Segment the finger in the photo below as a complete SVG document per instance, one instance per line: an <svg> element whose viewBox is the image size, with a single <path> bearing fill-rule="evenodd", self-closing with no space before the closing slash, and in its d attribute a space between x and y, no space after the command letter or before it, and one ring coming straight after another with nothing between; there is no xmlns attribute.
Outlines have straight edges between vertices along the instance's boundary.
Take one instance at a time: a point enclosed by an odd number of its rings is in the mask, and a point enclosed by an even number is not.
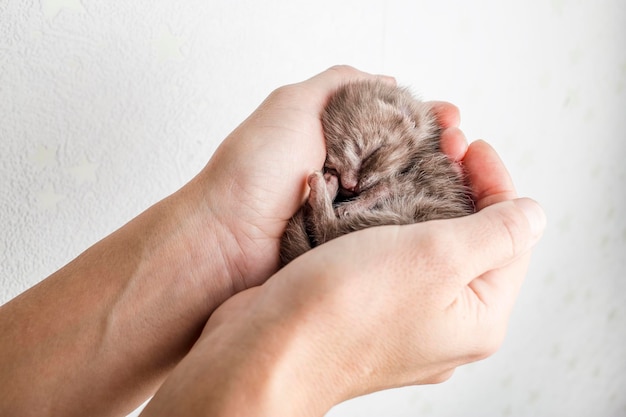
<svg viewBox="0 0 626 417"><path fill-rule="evenodd" d="M471 186L477 209L480 210L492 204L516 198L517 195L513 183L509 174L503 163L496 152L490 145L480 139L470 144L462 160L464 168Z"/></svg>
<svg viewBox="0 0 626 417"><path fill-rule="evenodd" d="M514 261L527 254L541 236L546 224L546 217L541 207L535 201L525 198L494 204L472 215L452 220L456 223L453 230L458 241L448 253L451 259L462 260L461 271L457 271L456 275L460 277L464 286L474 279L490 271L510 265Z"/></svg>
<svg viewBox="0 0 626 417"><path fill-rule="evenodd" d="M396 85L395 78L384 75L376 75L364 72L350 66L344 65L334 66L319 74L301 83L317 93L326 96L344 84L355 81L368 80L377 80L390 85Z"/></svg>
<svg viewBox="0 0 626 417"><path fill-rule="evenodd" d="M448 102L442 101L431 101L427 103L431 106L432 111L435 115L438 124L444 129L451 127L458 127L460 124L460 112L458 108L454 105Z"/></svg>
<svg viewBox="0 0 626 417"><path fill-rule="evenodd" d="M451 127L442 131L440 141L441 150L453 161L458 162L462 160L467 152L468 146L464 133L458 127Z"/></svg>
<svg viewBox="0 0 626 417"><path fill-rule="evenodd" d="M530 260L530 253L527 253L505 267L489 271L477 278L471 281L468 286L484 304L491 306L499 304L503 319L507 317L511 310L522 285L522 283L527 272Z"/></svg>

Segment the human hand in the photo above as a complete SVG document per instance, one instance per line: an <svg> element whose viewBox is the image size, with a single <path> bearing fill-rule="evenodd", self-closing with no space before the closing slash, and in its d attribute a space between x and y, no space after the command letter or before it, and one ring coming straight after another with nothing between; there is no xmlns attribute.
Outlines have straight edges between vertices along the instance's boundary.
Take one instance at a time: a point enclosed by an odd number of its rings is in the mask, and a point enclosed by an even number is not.
<svg viewBox="0 0 626 417"><path fill-rule="evenodd" d="M195 183L200 185L200 189L208 191L209 209L228 229L229 237L220 239L228 263L233 266L234 276L233 288L240 290L260 284L278 269L280 240L289 219L304 202L308 192L306 180L310 173L320 169L324 163L326 150L320 118L328 98L340 85L352 80L376 78L384 82L396 84L392 78L367 74L349 67L341 66L332 68L306 81L277 89L223 142ZM434 107L444 128L456 128L458 124L458 109L447 103L435 103ZM458 149L451 147L450 156L460 153ZM444 145L450 141L445 140L451 134L444 134Z"/></svg>
<svg viewBox="0 0 626 417"><path fill-rule="evenodd" d="M214 312L197 344L146 409L149 413L180 401L164 401L173 391L186 393L189 414L203 410L236 414L274 415L279 414L321 415L334 405L349 398L382 389L413 384L435 383L447 379L457 366L486 357L497 349L504 337L509 315L526 272L531 247L539 238L545 225L545 216L537 204L527 199L517 199L509 175L493 149L480 140L467 147L458 131L447 146L457 150L470 178L479 211L472 216L403 226L390 226L368 229L340 237L305 254L285 267L263 285L243 292L231 298Z"/></svg>

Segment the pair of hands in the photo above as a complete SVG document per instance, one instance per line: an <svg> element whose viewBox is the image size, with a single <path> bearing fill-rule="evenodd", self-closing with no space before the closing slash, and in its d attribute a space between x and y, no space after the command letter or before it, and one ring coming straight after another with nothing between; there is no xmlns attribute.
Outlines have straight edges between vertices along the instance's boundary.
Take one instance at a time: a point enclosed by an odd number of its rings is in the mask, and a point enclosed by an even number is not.
<svg viewBox="0 0 626 417"><path fill-rule="evenodd" d="M166 412L176 397L194 410L244 410L247 404L258 415L272 412L273 399L281 405L281 410L313 415L322 413L343 400L377 390L399 386L439 382L448 378L456 367L492 354L502 342L511 310L527 269L530 250L543 231L546 219L538 205L529 199L517 199L510 177L494 150L482 140L468 146L459 126L459 110L447 103L432 103L442 128L442 148L452 159L462 162L471 183L478 213L462 218L409 225L372 228L344 236L312 250L278 271L280 239L287 221L307 198L306 177L324 164L325 149L320 117L326 100L339 85L351 80L377 77L348 67L334 67L306 81L278 89L225 140L194 184L206 193L207 207L236 243L220 248L226 263L231 266L231 279L235 294L214 311L196 345L161 388L144 412ZM392 78L378 77L385 82L394 83Z"/></svg>

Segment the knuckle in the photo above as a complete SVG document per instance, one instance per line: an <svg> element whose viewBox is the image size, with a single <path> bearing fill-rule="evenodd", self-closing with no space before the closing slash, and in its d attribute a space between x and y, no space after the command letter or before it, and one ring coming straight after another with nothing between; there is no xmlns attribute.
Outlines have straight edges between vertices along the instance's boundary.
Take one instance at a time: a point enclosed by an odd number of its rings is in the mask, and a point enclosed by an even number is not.
<svg viewBox="0 0 626 417"><path fill-rule="evenodd" d="M265 102L272 105L285 106L298 106L311 100L312 96L311 91L306 88L302 83L298 83L294 84L290 84L279 87L272 91Z"/></svg>
<svg viewBox="0 0 626 417"><path fill-rule="evenodd" d="M328 71L332 71L337 72L341 74L352 74L356 72L357 70L353 67L349 65L341 64L337 65L334 65L328 68Z"/></svg>
<svg viewBox="0 0 626 417"><path fill-rule="evenodd" d="M430 226L423 235L426 240L427 254L429 257L438 258L445 256L450 250L454 250L454 239L451 239L455 231L448 227L448 223L442 222L437 223L424 223L425 227Z"/></svg>
<svg viewBox="0 0 626 417"><path fill-rule="evenodd" d="M443 383L447 381L453 376L455 369L454 367L453 369L445 371L435 375L430 379L429 383L436 384L438 384Z"/></svg>
<svg viewBox="0 0 626 417"><path fill-rule="evenodd" d="M512 258L520 254L525 249L526 245L525 238L528 227L527 221L524 216L516 211L509 210L501 213L500 222L502 228L504 232L504 240L503 244L505 245L508 256Z"/></svg>
<svg viewBox="0 0 626 417"><path fill-rule="evenodd" d="M291 84L287 85L281 86L272 91L269 97L273 100L279 101L293 98L297 92L297 88L295 84Z"/></svg>
<svg viewBox="0 0 626 417"><path fill-rule="evenodd" d="M433 272L433 278L438 280L444 278L449 282L453 283L458 281L466 272L463 264L454 260L460 259L465 251L462 247L462 244L456 235L457 231L452 224L444 221L440 222L439 221L421 223L423 233L420 233L419 240L415 246L420 249L416 253L420 270L424 270L425 265L429 271Z"/></svg>

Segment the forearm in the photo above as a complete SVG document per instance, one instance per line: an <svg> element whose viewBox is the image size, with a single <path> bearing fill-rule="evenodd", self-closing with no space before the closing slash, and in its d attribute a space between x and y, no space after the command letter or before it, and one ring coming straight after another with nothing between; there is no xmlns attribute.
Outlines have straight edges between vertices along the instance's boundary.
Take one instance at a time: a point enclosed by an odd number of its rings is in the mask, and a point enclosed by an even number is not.
<svg viewBox="0 0 626 417"><path fill-rule="evenodd" d="M339 402L340 391L333 370L327 367L332 356L324 352L326 347L317 344L310 326L317 326L316 312L310 309L298 311L300 306L290 306L286 303L269 309L263 305L265 287L256 287L231 299L212 316L200 340L170 375L143 412L142 417L178 416L182 417L219 416L237 417L258 416L289 416L312 417L323 416L334 403ZM286 315L285 308L291 311ZM250 302L244 301L258 297Z"/></svg>
<svg viewBox="0 0 626 417"><path fill-rule="evenodd" d="M411 225L371 228L334 239L300 257L279 271L264 284L232 297L214 312L197 344L170 375L143 412L145 417L176 416L323 416L333 405L353 397L388 388L445 381L457 366L484 358L496 351L504 336L511 307L526 270L528 252L540 235L544 222L539 206L529 201L515 200L488 207L471 216Z"/></svg>
<svg viewBox="0 0 626 417"><path fill-rule="evenodd" d="M0 415L121 415L130 411L154 391L166 374L191 347L211 311L234 292L222 249L229 244L229 236L208 213L198 213L200 194L188 187L152 207L111 235L94 245L69 264L36 286L0 308Z"/></svg>

